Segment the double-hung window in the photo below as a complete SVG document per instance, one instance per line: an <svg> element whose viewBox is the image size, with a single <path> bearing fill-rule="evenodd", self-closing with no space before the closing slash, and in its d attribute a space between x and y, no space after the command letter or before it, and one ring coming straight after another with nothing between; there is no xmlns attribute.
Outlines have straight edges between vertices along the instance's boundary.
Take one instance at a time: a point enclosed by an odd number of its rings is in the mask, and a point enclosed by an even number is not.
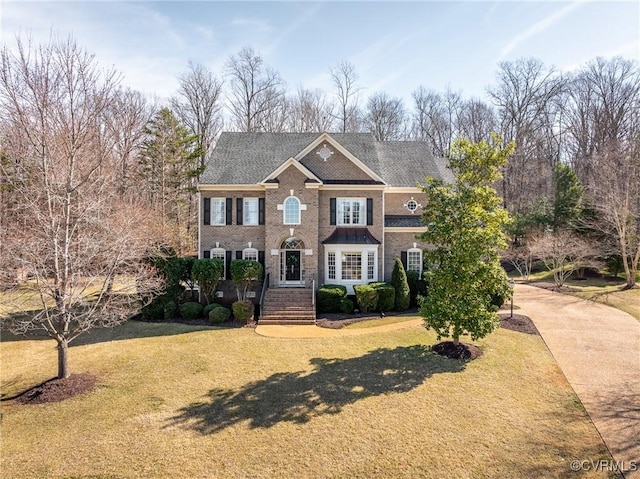
<svg viewBox="0 0 640 479"><path fill-rule="evenodd" d="M423 267L422 254L422 250L418 248L412 248L407 251L407 264L406 271L415 271L421 274Z"/></svg>
<svg viewBox="0 0 640 479"><path fill-rule="evenodd" d="M242 259L247 260L259 261L258 260L258 250L254 248L245 248L242 253Z"/></svg>
<svg viewBox="0 0 640 479"><path fill-rule="evenodd" d="M211 225L226 225L226 198L211 198Z"/></svg>
<svg viewBox="0 0 640 479"><path fill-rule="evenodd" d="M243 225L259 225L259 203L258 198L244 198L243 205Z"/></svg>
<svg viewBox="0 0 640 479"><path fill-rule="evenodd" d="M366 198L337 198L337 225L366 225Z"/></svg>

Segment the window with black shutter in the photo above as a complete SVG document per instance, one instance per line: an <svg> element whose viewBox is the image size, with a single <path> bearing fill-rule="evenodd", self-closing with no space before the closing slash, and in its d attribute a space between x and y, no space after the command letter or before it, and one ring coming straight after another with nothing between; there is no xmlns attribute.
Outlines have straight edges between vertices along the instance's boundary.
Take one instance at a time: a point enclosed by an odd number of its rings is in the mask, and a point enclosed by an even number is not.
<svg viewBox="0 0 640 479"><path fill-rule="evenodd" d="M203 224L206 225L210 225L211 213L211 200L212 199L204 197L203 214Z"/></svg>
<svg viewBox="0 0 640 479"><path fill-rule="evenodd" d="M330 225L336 225L336 198L330 198Z"/></svg>
<svg viewBox="0 0 640 479"><path fill-rule="evenodd" d="M367 198L366 205L366 209L367 225L373 225L373 198Z"/></svg>
<svg viewBox="0 0 640 479"><path fill-rule="evenodd" d="M239 225L243 225L243 198L237 198L236 203L236 217L237 219L236 224Z"/></svg>

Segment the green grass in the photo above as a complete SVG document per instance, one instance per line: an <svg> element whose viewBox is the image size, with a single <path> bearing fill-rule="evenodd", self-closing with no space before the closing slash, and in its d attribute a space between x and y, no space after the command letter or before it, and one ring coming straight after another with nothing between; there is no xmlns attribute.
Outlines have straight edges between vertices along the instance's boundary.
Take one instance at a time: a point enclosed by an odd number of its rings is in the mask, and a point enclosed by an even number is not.
<svg viewBox="0 0 640 479"><path fill-rule="evenodd" d="M434 335L420 326L391 332L320 339L275 339L258 336L250 329L193 328L182 325L131 322L113 330L94 332L69 352L72 371L94 373L100 384L92 393L56 404L32 405L3 402L1 454L3 477L20 478L104 477L125 478L267 478L278 477L317 478L425 477L488 478L571 478L570 460L610 459L598 434L540 338L502 329L478 343L484 350L482 358L467 364L433 355L428 346L436 341ZM0 349L3 395L9 395L54 376L57 360L52 340L3 341ZM578 477L607 477L605 472L590 471Z"/></svg>
<svg viewBox="0 0 640 479"><path fill-rule="evenodd" d="M415 314L400 314L398 315L390 315L383 318L364 321L355 323L345 326L344 330L345 329L366 329L375 327L404 322L411 320L416 318Z"/></svg>

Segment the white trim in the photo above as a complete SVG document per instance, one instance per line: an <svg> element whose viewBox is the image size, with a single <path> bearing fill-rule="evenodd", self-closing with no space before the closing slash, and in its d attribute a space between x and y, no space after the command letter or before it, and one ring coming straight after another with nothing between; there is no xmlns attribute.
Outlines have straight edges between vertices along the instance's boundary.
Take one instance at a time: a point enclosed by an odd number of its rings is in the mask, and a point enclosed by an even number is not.
<svg viewBox="0 0 640 479"><path fill-rule="evenodd" d="M332 138L326 131L319 136L304 149L295 156L295 159L299 161L322 143L327 142L330 144L369 176L372 178L385 184L384 180L360 160L345 148L336 140Z"/></svg>
<svg viewBox="0 0 640 479"><path fill-rule="evenodd" d="M385 189L385 193L406 193L404 194L413 193L424 193L424 191L418 187L398 187L390 186Z"/></svg>
<svg viewBox="0 0 640 479"><path fill-rule="evenodd" d="M304 174L307 178L315 180L321 183L323 182L313 173L293 157L291 157L285 161L277 168L261 181L259 184L263 185L269 180L275 179L288 168L291 166L295 166L300 172Z"/></svg>
<svg viewBox="0 0 640 479"><path fill-rule="evenodd" d="M201 229L203 225L202 212L204 208L204 202L201 194L198 190L196 193L197 198L198 210L197 219L198 217L198 259L202 259L202 252Z"/></svg>
<svg viewBox="0 0 640 479"><path fill-rule="evenodd" d="M196 187L198 191L262 191L266 188L264 185L254 184L200 184Z"/></svg>
<svg viewBox="0 0 640 479"><path fill-rule="evenodd" d="M424 227L386 227L384 230L385 233L423 233L427 231L427 226L422 226Z"/></svg>
<svg viewBox="0 0 640 479"><path fill-rule="evenodd" d="M324 280L325 284L337 284L344 285L347 289L347 294L354 294L353 286L378 281L379 275L379 267L381 260L380 256L379 245L345 244L340 244L336 245L333 244L324 246ZM342 253L361 253L361 278L358 280L342 280ZM335 253L335 280L328 277L329 270L328 259L329 253ZM368 252L374 252L374 276L372 280L368 278Z"/></svg>
<svg viewBox="0 0 640 479"><path fill-rule="evenodd" d="M371 184L367 185L359 184L323 184L319 186L323 190L344 190L346 191L361 190L365 191L378 190L384 191L386 187L385 185Z"/></svg>

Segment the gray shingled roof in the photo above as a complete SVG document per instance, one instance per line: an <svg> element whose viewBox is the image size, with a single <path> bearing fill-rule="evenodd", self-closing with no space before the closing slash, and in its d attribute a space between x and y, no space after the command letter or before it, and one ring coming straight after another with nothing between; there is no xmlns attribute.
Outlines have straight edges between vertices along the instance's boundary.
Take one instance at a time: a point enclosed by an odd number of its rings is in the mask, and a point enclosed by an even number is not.
<svg viewBox="0 0 640 479"><path fill-rule="evenodd" d="M385 215L384 220L384 227L419 227L423 226L422 219L421 215L405 216L407 215Z"/></svg>
<svg viewBox="0 0 640 479"><path fill-rule="evenodd" d="M297 154L319 137L319 133L246 133L227 132L222 133L201 177L200 184L254 184L261 181L285 161ZM402 141L378 142L369 133L359 133L333 134L329 135L365 164L391 186L414 186L426 176L433 176L450 182L454 178L446 165L446 160L434 158L426 142Z"/></svg>

